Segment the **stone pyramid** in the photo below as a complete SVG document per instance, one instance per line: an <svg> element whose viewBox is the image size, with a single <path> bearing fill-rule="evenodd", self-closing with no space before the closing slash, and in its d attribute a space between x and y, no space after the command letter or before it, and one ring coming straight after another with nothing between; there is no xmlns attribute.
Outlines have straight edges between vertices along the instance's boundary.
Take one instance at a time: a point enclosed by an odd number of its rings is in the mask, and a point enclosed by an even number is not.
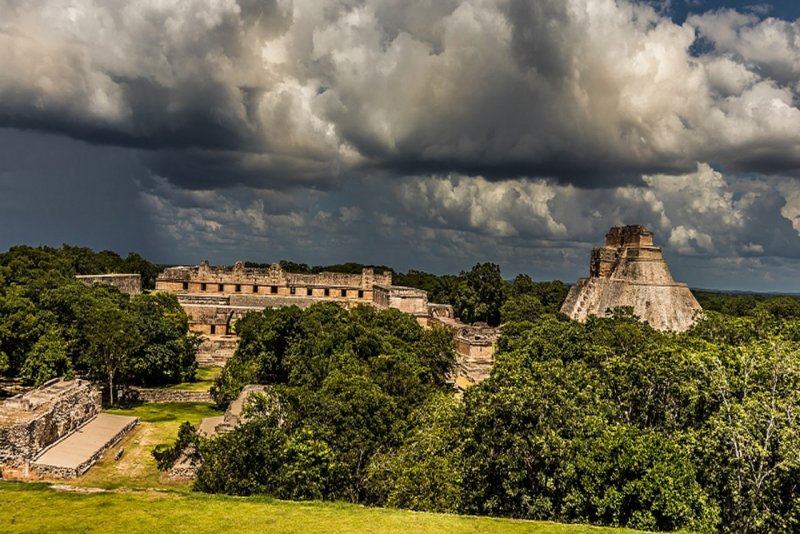
<svg viewBox="0 0 800 534"><path fill-rule="evenodd" d="M606 236L606 246L593 248L591 257L589 277L579 279L570 290L560 311L583 323L590 316L608 316L614 307L633 307L633 313L656 329L679 331L687 330L700 316L702 309L686 284L674 282L660 248L653 245L653 234L642 225L613 226Z"/></svg>

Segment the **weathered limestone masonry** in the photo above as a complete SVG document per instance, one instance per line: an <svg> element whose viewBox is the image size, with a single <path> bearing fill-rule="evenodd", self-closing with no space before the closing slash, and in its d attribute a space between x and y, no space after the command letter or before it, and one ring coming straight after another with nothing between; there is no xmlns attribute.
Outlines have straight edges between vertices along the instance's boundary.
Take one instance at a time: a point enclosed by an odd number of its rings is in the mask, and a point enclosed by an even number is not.
<svg viewBox="0 0 800 534"><path fill-rule="evenodd" d="M142 289L141 274L104 274L102 275L76 275L77 279L89 285L105 284L117 287L121 292L132 296L142 294Z"/></svg>
<svg viewBox="0 0 800 534"><path fill-rule="evenodd" d="M562 312L579 321L584 321L590 316L608 316L615 307L631 307L636 315L656 329L679 331L687 330L702 313L702 309L686 285L674 282L663 256L662 249L653 245L653 234L642 225L613 226L606 236L606 245L593 248L590 264L590 278L580 278L571 289L561 308Z"/></svg>
<svg viewBox="0 0 800 534"><path fill-rule="evenodd" d="M375 285L373 295L373 304L379 309L384 309L393 308L408 314L414 315L418 323L422 326L428 326L431 315L431 306L428 302L427 293L426 291L414 288L399 286L385 286ZM452 316L452 308L450 308L450 316Z"/></svg>
<svg viewBox="0 0 800 534"><path fill-rule="evenodd" d="M60 479L75 478L83 474L102 457L105 452L116 444L131 430L138 424L139 418L102 413L91 421L38 456L32 465L32 469L38 478Z"/></svg>
<svg viewBox="0 0 800 534"><path fill-rule="evenodd" d="M208 390L203 391L181 390L158 388L145 388L132 386L124 389L120 397L126 401L150 403L207 403L214 402Z"/></svg>
<svg viewBox="0 0 800 534"><path fill-rule="evenodd" d="M455 380L457 384L468 385L479 382L487 376L493 362L493 354L498 331L484 326L473 327L455 320L452 306L430 303L425 290L392 285L392 272L377 274L370 268L365 268L360 275L327 272L314 275L286 273L277 263L267 268L245 268L241 261L230 267L212 267L204 260L197 267L175 267L164 270L156 280L156 290L174 292L188 316L191 330L202 334L204 339L196 357L200 366L224 366L235 351L239 339L231 333L233 324L247 312L293 305L304 308L318 302L333 301L347 308L361 304L372 305L380 309L394 308L414 316L419 324L426 328L440 323L451 329L455 338L459 364Z"/></svg>
<svg viewBox="0 0 800 534"><path fill-rule="evenodd" d="M348 309L359 304L373 305L381 309L394 308L413 315L422 326L428 326L431 319L438 317L452 317L452 308L445 305L429 304L426 291L393 285L391 272L376 273L370 268L363 269L360 275L326 272L315 274L295 274L286 272L276 263L267 268L245 268L241 261L230 267L212 267L204 260L197 267L176 267L165 269L156 280L156 290L176 293L179 301L189 317L190 330L203 334L204 338L197 357L200 366L222 366L233 356L238 340L232 333L233 324L248 312L294 305L303 308L319 302L335 302Z"/></svg>
<svg viewBox="0 0 800 534"><path fill-rule="evenodd" d="M391 285L391 272L376 274L373 269L365 268L359 275L327 272L316 274L298 274L285 272L277 263L267 268L245 268L242 262L238 262L232 267L211 267L206 260L195 267L176 267L165 269L156 279L156 290L177 293L179 300L190 318L190 327L193 331L212 336L230 334L232 324L247 311L294 305L304 308L316 302L333 301L348 307L355 305L372 302L374 285Z"/></svg>
<svg viewBox="0 0 800 534"><path fill-rule="evenodd" d="M465 324L451 316L432 316L430 325L437 324L447 327L452 331L455 343L456 363L452 379L456 388L463 391L489 377L493 364L497 341L502 328L490 327L484 323Z"/></svg>
<svg viewBox="0 0 800 534"><path fill-rule="evenodd" d="M17 395L0 404L0 468L3 478L16 475L26 479L29 475L30 464L42 450L66 436L97 416L101 407L101 392L85 380L64 381L57 379L23 395Z"/></svg>
<svg viewBox="0 0 800 534"><path fill-rule="evenodd" d="M233 356L238 345L239 337L234 335L224 335L220 336L204 336L196 357L198 366L203 367L223 367L227 362Z"/></svg>
<svg viewBox="0 0 800 534"><path fill-rule="evenodd" d="M484 380L489 377L493 364L497 341L501 329L482 325L466 325L458 329L455 339L457 357L457 373L455 379L456 388L463 390Z"/></svg>
<svg viewBox="0 0 800 534"><path fill-rule="evenodd" d="M269 387L265 385L253 384L249 384L244 387L237 397L228 407L223 416L214 416L203 419L198 428L199 433L206 437L212 437L215 435L230 432L246 420L243 414L243 410L246 402L252 393L261 393L269 396Z"/></svg>

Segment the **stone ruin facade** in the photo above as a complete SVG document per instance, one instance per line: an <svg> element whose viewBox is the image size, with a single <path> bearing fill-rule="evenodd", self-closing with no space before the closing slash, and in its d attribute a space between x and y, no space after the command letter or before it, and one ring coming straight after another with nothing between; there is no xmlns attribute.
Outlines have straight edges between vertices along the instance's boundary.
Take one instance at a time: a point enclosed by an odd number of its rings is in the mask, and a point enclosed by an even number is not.
<svg viewBox="0 0 800 534"><path fill-rule="evenodd" d="M96 285L103 284L115 286L123 293L133 296L138 295L142 293L142 283L140 274L101 274L99 275L76 275L76 278L87 285Z"/></svg>
<svg viewBox="0 0 800 534"><path fill-rule="evenodd" d="M101 392L97 387L85 380L72 380L54 379L29 392L9 398L0 405L0 475L5 479L73 478L82 474L94 464L108 448L116 443L138 422L138 418L101 414ZM110 427L111 434L87 448L70 449L70 440L84 432L93 435L97 434L91 426L104 418L101 426ZM59 456L62 461L51 462L53 456ZM65 445L66 451L58 450Z"/></svg>
<svg viewBox="0 0 800 534"><path fill-rule="evenodd" d="M377 273L371 268L364 268L361 274L325 272L314 274L298 274L285 272L278 263L266 268L248 268L240 261L232 267L212 267L204 260L198 266L166 268L156 279L156 291L174 292L189 318L190 330L204 335L198 355L198 364L202 366L220 366L225 364L235 351L238 341L233 332L234 323L248 312L294 305L303 308L319 302L334 302L348 309L358 305L373 305L380 309L395 308L415 316L420 325L427 326L432 317L452 317L452 308L445 305L429 304L426 292L418 289L392 285L392 272Z"/></svg>
<svg viewBox="0 0 800 534"><path fill-rule="evenodd" d="M414 315L418 323L422 326L428 326L432 315L431 305L429 303L426 291L414 288L399 286L387 286L375 285L373 293L373 304L379 309L387 309L392 308L408 314ZM452 316L452 308L448 311L440 312ZM443 305L435 305L435 307Z"/></svg>
<svg viewBox="0 0 800 534"><path fill-rule="evenodd" d="M375 285L391 286L391 272L376 273L370 268L364 268L361 274L352 274L325 272L314 274L298 274L285 272L279 264L273 264L268 268L249 268L238 262L232 267L212 267L204 260L198 266L166 268L156 279L156 290L176 293L180 302L188 314L191 330L209 336L231 335L233 323L248 311L294 305L304 308L318 302L333 301L348 308L359 304L372 303Z"/></svg>
<svg viewBox="0 0 800 534"><path fill-rule="evenodd" d="M430 325L440 325L449 329L453 334L456 357L455 367L452 372L451 379L455 388L461 391L479 383L489 377L493 365L497 342L502 328L489 326L484 323L466 324L452 317L440 317L432 316Z"/></svg>
<svg viewBox="0 0 800 534"><path fill-rule="evenodd" d="M453 331L459 364L456 374L456 384L470 384L478 382L487 376L492 363L497 330L467 325L455 319L452 305L429 303L426 291L414 288L392 285L392 272L376 273L372 268L364 268L361 274L352 274L325 272L317 274L298 274L285 272L278 263L266 268L249 268L239 261L232 267L212 267L205 260L197 266L167 268L156 278L156 291L174 292L189 317L190 330L204 335L197 357L199 366L223 366L234 354L239 339L232 333L235 322L248 312L293 305L303 308L319 302L334 302L348 309L358 305L372 305L379 309L396 309L414 316L421 326L430 327L436 324L444 325Z"/></svg>
<svg viewBox="0 0 800 534"><path fill-rule="evenodd" d="M488 327L485 323L459 327L455 336L455 346L457 357L456 365L455 384L458 389L463 390L484 380L489 377L494 361L494 354L496 350L496 345L500 332L499 328Z"/></svg>
<svg viewBox="0 0 800 534"><path fill-rule="evenodd" d="M685 331L700 317L702 309L686 284L674 282L663 256L662 249L653 245L653 234L642 225L613 226L606 236L606 245L592 249L589 277L579 279L570 290L560 311L573 319L583 322L590 316L608 317L616 307L631 307L634 314L657 330Z"/></svg>
<svg viewBox="0 0 800 534"><path fill-rule="evenodd" d="M57 379L27 393L10 398L0 404L0 468L4 479L12 472L20 472L25 475L33 461L44 449L68 435L92 419L100 413L101 403L101 392L90 383L83 380L65 381Z"/></svg>

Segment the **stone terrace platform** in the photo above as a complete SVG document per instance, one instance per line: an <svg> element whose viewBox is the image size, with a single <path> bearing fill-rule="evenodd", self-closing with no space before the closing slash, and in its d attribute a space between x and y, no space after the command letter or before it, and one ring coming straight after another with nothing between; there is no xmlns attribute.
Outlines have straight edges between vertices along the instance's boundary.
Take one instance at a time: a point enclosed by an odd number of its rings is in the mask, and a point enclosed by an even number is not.
<svg viewBox="0 0 800 534"><path fill-rule="evenodd" d="M38 475L47 478L74 478L80 476L100 458L105 451L112 447L131 429L138 423L139 418L101 413L92 420L65 438L48 448L34 460L32 468Z"/></svg>

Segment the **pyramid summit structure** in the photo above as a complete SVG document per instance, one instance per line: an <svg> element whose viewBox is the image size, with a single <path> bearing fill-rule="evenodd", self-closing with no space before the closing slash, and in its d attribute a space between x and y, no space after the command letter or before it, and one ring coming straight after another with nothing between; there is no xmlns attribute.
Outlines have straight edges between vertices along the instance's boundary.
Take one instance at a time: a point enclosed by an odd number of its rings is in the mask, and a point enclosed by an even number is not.
<svg viewBox="0 0 800 534"><path fill-rule="evenodd" d="M686 284L675 282L664 259L661 248L653 245L653 233L641 225L613 226L606 235L606 245L592 249L589 277L579 279L569 292L560 311L583 323L590 316L609 316L614 308L631 307L634 314L658 330L685 331L700 317L702 309Z"/></svg>

